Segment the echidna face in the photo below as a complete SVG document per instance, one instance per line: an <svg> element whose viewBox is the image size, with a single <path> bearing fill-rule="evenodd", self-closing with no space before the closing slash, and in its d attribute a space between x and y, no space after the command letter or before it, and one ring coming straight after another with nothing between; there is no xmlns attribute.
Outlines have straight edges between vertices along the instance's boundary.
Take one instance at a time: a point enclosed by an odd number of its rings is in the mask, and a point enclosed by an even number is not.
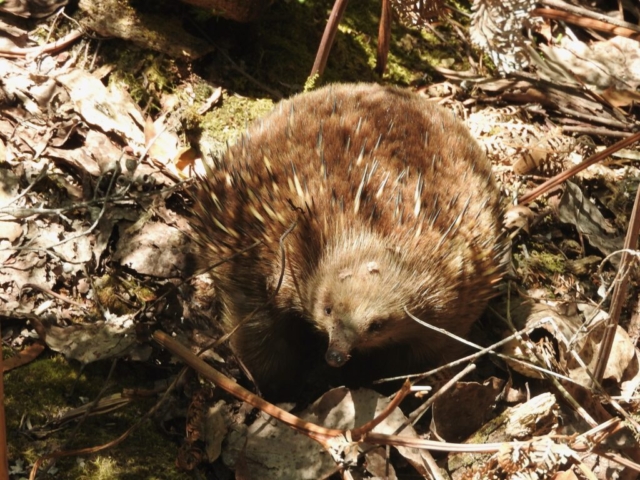
<svg viewBox="0 0 640 480"><path fill-rule="evenodd" d="M330 366L341 367L348 361L354 349L360 351L382 347L397 342L398 324L405 321L401 303L401 292L393 289L397 284L397 267L386 261L382 262L370 260L344 268L333 270L327 268L318 287L312 314L315 325L328 336L329 344L325 359Z"/></svg>

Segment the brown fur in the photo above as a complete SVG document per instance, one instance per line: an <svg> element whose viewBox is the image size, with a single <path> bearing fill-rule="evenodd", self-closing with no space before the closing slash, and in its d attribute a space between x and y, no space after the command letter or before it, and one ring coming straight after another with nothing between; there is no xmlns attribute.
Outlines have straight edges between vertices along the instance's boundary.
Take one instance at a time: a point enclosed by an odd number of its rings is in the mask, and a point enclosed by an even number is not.
<svg viewBox="0 0 640 480"><path fill-rule="evenodd" d="M256 309L255 314L232 336L232 347L260 385L272 391L297 379L310 355L309 325L328 345L325 358L332 367L372 361L377 370L369 376L407 373L453 358L457 349L454 342L417 324L404 311L463 337L483 310L501 273L500 262L502 247L499 216L499 193L492 176L490 163L464 126L447 111L408 91L372 85L334 85L281 102L272 113L252 126L199 183L195 193L193 226L200 249L201 266L207 267L261 240L261 245L221 265L212 271L223 309L222 320L227 331ZM281 235L293 226L283 243L286 250L284 275L279 293L272 298L280 278L282 256L278 248Z"/></svg>

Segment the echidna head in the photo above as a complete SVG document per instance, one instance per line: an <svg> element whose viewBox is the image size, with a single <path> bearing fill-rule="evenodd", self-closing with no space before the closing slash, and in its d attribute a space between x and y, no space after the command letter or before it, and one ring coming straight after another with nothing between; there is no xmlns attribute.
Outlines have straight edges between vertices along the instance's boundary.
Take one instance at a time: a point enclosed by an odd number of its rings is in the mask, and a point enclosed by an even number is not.
<svg viewBox="0 0 640 480"><path fill-rule="evenodd" d="M402 335L407 329L399 325L407 321L403 308L410 300L408 284L412 282L411 276L403 267L401 256L382 245L356 242L352 247L329 252L319 266L315 275L314 290L311 294L312 303L309 309L314 325L328 336L329 343L325 358L330 366L341 367L348 361L354 350L364 351L392 344L403 340Z"/></svg>

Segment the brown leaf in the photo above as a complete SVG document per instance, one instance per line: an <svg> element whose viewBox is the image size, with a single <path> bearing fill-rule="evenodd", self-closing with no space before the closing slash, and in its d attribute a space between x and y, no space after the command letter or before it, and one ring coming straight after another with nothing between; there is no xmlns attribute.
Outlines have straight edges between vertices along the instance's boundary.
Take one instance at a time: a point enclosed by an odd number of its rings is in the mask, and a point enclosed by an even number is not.
<svg viewBox="0 0 640 480"><path fill-rule="evenodd" d="M433 406L433 417L431 425L431 430L436 433L439 437L451 442L458 442L463 440L484 424L487 419L491 417L492 408L504 385L504 381L491 381L497 379L489 379L483 383L471 382L459 382L436 400ZM465 408L465 405L473 405L473 408Z"/></svg>
<svg viewBox="0 0 640 480"><path fill-rule="evenodd" d="M44 323L34 318L30 319L39 335L52 350L62 353L66 358L77 360L84 364L115 357L123 355L136 345L135 325L130 317L126 316L117 317L112 315L108 321L90 324L73 325L68 327L60 327Z"/></svg>
<svg viewBox="0 0 640 480"><path fill-rule="evenodd" d="M612 86L603 91L602 95L612 106L617 107L625 107L630 105L636 102L640 101L640 93L630 90L619 90Z"/></svg>
<svg viewBox="0 0 640 480"><path fill-rule="evenodd" d="M64 86L76 110L88 124L99 128L105 132L110 132L121 138L124 143L132 147L136 152L140 152L144 143L144 138L141 128L144 122L138 107L124 90L113 83L106 87L90 73L77 69L57 76L56 81Z"/></svg>
<svg viewBox="0 0 640 480"><path fill-rule="evenodd" d="M148 116L145 123L145 144L148 148L148 155L153 159L158 161L166 166L172 166L174 159L178 156L179 140L177 135L168 129L165 123L166 118L164 115L153 121Z"/></svg>
<svg viewBox="0 0 640 480"><path fill-rule="evenodd" d="M45 350L45 344L41 341L36 341L36 342L20 351L12 357L5 359L3 363L3 371L6 372L18 367L29 363L39 356Z"/></svg>
<svg viewBox="0 0 640 480"><path fill-rule="evenodd" d="M178 277L185 268L186 262L185 251L186 237L177 229L160 222L150 222L140 225L141 221L127 227L124 221L119 227L120 235L113 260L144 275L150 275L161 278Z"/></svg>
<svg viewBox="0 0 640 480"><path fill-rule="evenodd" d="M504 227L510 230L521 228L526 232L529 233L529 225L534 216L531 210L527 206L521 205L517 205L509 208L504 215Z"/></svg>
<svg viewBox="0 0 640 480"><path fill-rule="evenodd" d="M607 255L622 248L624 241L623 237L616 234L616 230L608 225L607 221L594 203L584 195L581 189L575 184L571 182L566 182L566 187L559 204L558 209L558 217L562 222L574 225L580 233L586 237L592 245L600 250L603 254ZM619 261L619 257L613 256L612 261L614 264Z"/></svg>

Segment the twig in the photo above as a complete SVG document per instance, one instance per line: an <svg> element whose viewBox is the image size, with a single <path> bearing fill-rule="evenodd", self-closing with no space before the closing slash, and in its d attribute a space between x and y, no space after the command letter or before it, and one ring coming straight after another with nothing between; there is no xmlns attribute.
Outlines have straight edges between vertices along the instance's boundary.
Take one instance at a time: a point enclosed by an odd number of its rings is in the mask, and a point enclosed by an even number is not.
<svg viewBox="0 0 640 480"><path fill-rule="evenodd" d="M224 390L239 399L267 413L273 417L308 435L321 443L325 440L342 435L342 430L324 428L307 422L277 407L246 389L219 372L199 357L195 356L190 350L163 332L157 330L153 335L153 339L163 347L178 357L187 365L192 368Z"/></svg>
<svg viewBox="0 0 640 480"><path fill-rule="evenodd" d="M625 239L624 249L619 269L623 272L622 276L616 284L613 294L609 311L609 318L605 326L604 336L599 349L596 366L593 374L596 381L601 384L603 378L605 369L610 355L617 327L622 306L626 296L628 281L628 267L632 258L628 250L637 246L640 232L640 188L637 192L631 216L631 223L627 231L627 235Z"/></svg>
<svg viewBox="0 0 640 480"><path fill-rule="evenodd" d="M276 419L309 436L325 446L330 439L340 437L350 438L371 444L371 439L382 440L380 444L414 446L421 445L417 448L425 448L441 451L459 451L483 453L497 451L500 444L476 445L461 445L425 440L411 439L400 436L369 433L365 432L363 427L348 431L323 427L303 420L279 408L247 390L216 370L203 360L192 353L191 350L181 344L162 331L156 331L153 335L153 339L203 376L212 381L219 387L243 401L263 411ZM391 405L396 406L406 395L403 390L409 388L406 383L384 412L391 412ZM379 419L366 424L370 426L379 423ZM399 443L394 443L395 439L399 439Z"/></svg>
<svg viewBox="0 0 640 480"><path fill-rule="evenodd" d="M1 211L0 209L0 214L3 213L2 211L18 201L18 200L22 198L41 180L46 176L49 167L49 163L45 163L45 164L36 177L36 178L31 181L27 188L23 190L20 194L14 197L7 203L3 207Z"/></svg>
<svg viewBox="0 0 640 480"><path fill-rule="evenodd" d="M385 71L387 63L390 45L391 31L392 12L390 0L382 0L382 8L379 26L377 50L376 65L375 70L379 75L383 75Z"/></svg>
<svg viewBox="0 0 640 480"><path fill-rule="evenodd" d="M640 139L640 132L614 144L601 152L597 153L581 163L555 176L529 192L520 197L518 203L522 205L528 203L562 183L574 175L605 158L611 154L634 143Z"/></svg>
<svg viewBox="0 0 640 480"><path fill-rule="evenodd" d="M625 37L636 40L640 40L640 33L636 30L618 26L612 25L608 22L587 18L569 13L549 8L537 8L530 12L530 16L537 16L562 21L583 27Z"/></svg>
<svg viewBox="0 0 640 480"><path fill-rule="evenodd" d="M29 288L35 289L40 291L51 296L69 304L77 307L85 312L89 311L86 306L75 301L69 298L57 293L46 287L42 286L32 283L24 283L20 289L20 298L24 289Z"/></svg>
<svg viewBox="0 0 640 480"><path fill-rule="evenodd" d="M0 479L4 480L9 478L8 471L8 459L7 444L6 440L7 436L5 412L4 407L5 403L4 394L4 376L3 353L0 349Z"/></svg>
<svg viewBox="0 0 640 480"><path fill-rule="evenodd" d="M298 417L280 409L250 392L220 373L200 358L196 356L188 349L163 332L157 330L153 335L154 340L177 356L183 361L224 390L255 407L260 409L274 418L287 424L296 430L307 435L318 442L326 448L331 448L331 440L354 438L353 432L362 433L357 429L349 431L327 428L304 421ZM532 451L538 451L541 439L535 439L530 442L511 442L480 444L458 444L413 438L402 436L369 432L363 434L360 441L364 443L373 444L410 447L445 452L494 453L507 446L520 449L527 448ZM570 447L578 451L587 451L589 447L583 440L574 445L570 443ZM572 437L557 437L553 439L548 436L543 438L548 446L555 445L555 439L564 439L571 441ZM640 472L640 465L630 462L628 466ZM401 398L403 393L399 392L393 403Z"/></svg>
<svg viewBox="0 0 640 480"><path fill-rule="evenodd" d="M434 480L445 480L445 477L441 473L440 468L435 460L429 451L425 451L421 456L423 460L427 465ZM450 478L449 476L446 478Z"/></svg>
<svg viewBox="0 0 640 480"><path fill-rule="evenodd" d="M359 427L351 430L351 438L355 441L359 441L392 413L410 392L410 388L411 384L407 380L396 394L393 399L379 415L370 421Z"/></svg>
<svg viewBox="0 0 640 480"><path fill-rule="evenodd" d="M477 368L475 364L468 364L463 370L459 372L444 385L425 402L408 416L408 421L403 423L404 424L393 433L397 434L409 424L415 425L428 410L433 403L445 393L454 385L465 376Z"/></svg>
<svg viewBox="0 0 640 480"><path fill-rule="evenodd" d="M105 212L108 202L104 201L103 205L94 222L89 228L82 232L72 235L61 240L57 243L47 247L48 249L52 249L65 243L82 237L89 234L97 227ZM109 184L106 194L107 199L108 198L115 184L117 178L120 172L120 165L119 161L116 165L116 171L114 172Z"/></svg>
<svg viewBox="0 0 640 480"><path fill-rule="evenodd" d="M239 399L261 410L274 418L307 435L326 447L331 439L342 438L351 439L373 444L372 440L382 445L391 445L408 446L438 451L447 451L485 453L497 452L501 444L472 444L464 445L447 443L436 441L416 439L400 436L365 432L363 427L358 428L348 431L323 427L303 420L296 416L281 409L247 390L219 372L203 360L192 353L190 349L184 346L162 331L157 331L152 335L153 339L189 366L227 392ZM403 391L410 389L406 383L383 413L391 411L407 394ZM374 419L368 426L379 423L380 419Z"/></svg>
<svg viewBox="0 0 640 480"><path fill-rule="evenodd" d="M0 48L0 57L13 58L18 58L25 57L29 55L39 55L45 53L53 53L66 47L82 36L85 32L80 29L79 30L75 30L58 40L52 43L41 46L25 48Z"/></svg>
<svg viewBox="0 0 640 480"><path fill-rule="evenodd" d="M605 128L601 128L588 126L575 126L561 125L560 127L563 132L573 132L583 134L602 136L625 138L629 137L634 134L628 132L610 130Z"/></svg>
<svg viewBox="0 0 640 480"><path fill-rule="evenodd" d="M543 319L526 328L519 332L517 332L488 347L484 348L476 344L456 335L427 323L413 315L405 308L405 313L415 321L428 328L443 334L477 350L477 352L449 363L438 368L425 373L407 375L379 380L373 383L380 383L407 378L415 378L422 379L431 376L440 371L448 369L466 362L475 360L486 354L490 354L511 362L519 363L527 367L538 371L545 374L559 378L571 383L578 383L570 378L537 365L517 358L495 352L495 349L513 339L518 338L523 333L533 331L547 320Z"/></svg>
<svg viewBox="0 0 640 480"><path fill-rule="evenodd" d="M114 358L111 363L111 366L102 388L93 401L86 405L83 415L81 416L68 437L70 439L74 438L79 431L80 428L89 417L96 409L108 389L116 367L118 362L118 358Z"/></svg>
<svg viewBox="0 0 640 480"><path fill-rule="evenodd" d="M322 75L325 69L329 54L337 33L338 27L347 5L348 0L336 0L333 7L322 37L314 63L309 77L313 77L317 75Z"/></svg>
<svg viewBox="0 0 640 480"><path fill-rule="evenodd" d="M588 114L562 105L558 105L558 110L563 113L574 118L607 126L613 128L626 129L629 125L614 119L596 115ZM604 100L596 93L583 88L588 95L595 98L600 103L609 103ZM578 83L582 83L577 77Z"/></svg>
<svg viewBox="0 0 640 480"><path fill-rule="evenodd" d="M638 26L628 22L623 21L611 16L599 13L574 5L565 2L561 0L540 0L539 3L548 7L551 7L566 11L580 16L594 19L606 23L620 27L640 32L640 28Z"/></svg>

